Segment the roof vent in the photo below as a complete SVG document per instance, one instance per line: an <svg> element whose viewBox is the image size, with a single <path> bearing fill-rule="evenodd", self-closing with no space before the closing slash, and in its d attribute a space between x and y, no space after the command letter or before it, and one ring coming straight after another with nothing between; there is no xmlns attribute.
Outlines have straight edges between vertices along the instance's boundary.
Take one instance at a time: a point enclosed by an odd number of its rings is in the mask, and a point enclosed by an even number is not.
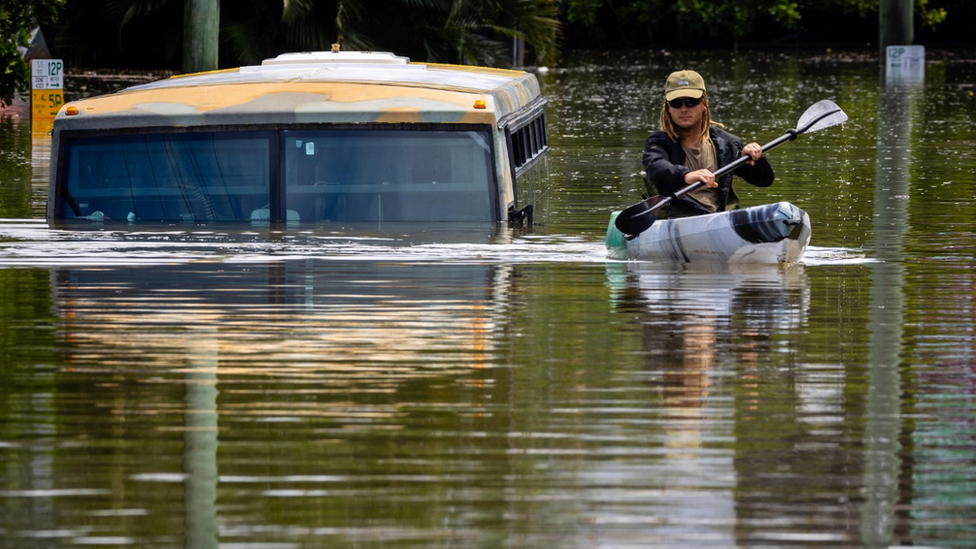
<svg viewBox="0 0 976 549"><path fill-rule="evenodd" d="M343 52L335 51L317 51L315 52L286 53L271 59L266 59L262 62L262 66L273 65L302 65L335 64L360 64L407 65L410 58L397 56L390 52L374 52L352 51Z"/></svg>

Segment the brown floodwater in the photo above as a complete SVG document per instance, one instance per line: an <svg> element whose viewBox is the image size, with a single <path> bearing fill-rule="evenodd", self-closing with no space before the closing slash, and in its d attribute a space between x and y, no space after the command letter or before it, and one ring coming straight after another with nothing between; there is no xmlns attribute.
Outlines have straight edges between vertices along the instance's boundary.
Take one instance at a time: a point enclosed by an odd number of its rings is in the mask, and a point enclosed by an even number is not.
<svg viewBox="0 0 976 549"><path fill-rule="evenodd" d="M576 52L539 77L549 106L553 195L547 224L529 230L467 225L289 228L215 226L50 225L44 219L50 144L15 108L0 118L0 547L563 547L972 546L976 541L976 160L976 54L930 50L922 83L885 83L872 52ZM832 99L851 116L846 125L803 136L769 153L778 181L768 189L735 186L747 205L788 200L810 213L812 245L798 266L750 268L609 261L603 241L610 214L640 199L642 141L656 125L661 88L668 71L692 66L706 77L714 118L745 139L766 142L782 134L818 99Z"/></svg>

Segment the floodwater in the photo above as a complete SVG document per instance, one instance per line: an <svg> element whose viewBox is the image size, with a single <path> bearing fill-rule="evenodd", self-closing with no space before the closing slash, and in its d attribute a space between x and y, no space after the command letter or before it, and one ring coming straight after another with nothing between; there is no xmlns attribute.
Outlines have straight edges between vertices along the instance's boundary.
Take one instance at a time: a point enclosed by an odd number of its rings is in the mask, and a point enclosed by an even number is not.
<svg viewBox="0 0 976 549"><path fill-rule="evenodd" d="M976 54L930 50L923 83L885 83L875 54L869 53L583 52L540 76L549 106L553 192L548 222L530 231L481 226L288 229L205 226L50 226L43 221L50 138L32 135L24 117L7 110L0 124L0 547L521 547L864 547L976 545L976 109ZM688 66L704 73L715 119L746 139L766 143L790 129L809 104L831 98L851 116L847 124L804 136L769 153L779 180L767 190L736 185L745 205L790 200L811 214L813 244L799 266L742 268L608 261L602 239L611 213L639 199L642 141L656 123L660 89L668 72Z"/></svg>

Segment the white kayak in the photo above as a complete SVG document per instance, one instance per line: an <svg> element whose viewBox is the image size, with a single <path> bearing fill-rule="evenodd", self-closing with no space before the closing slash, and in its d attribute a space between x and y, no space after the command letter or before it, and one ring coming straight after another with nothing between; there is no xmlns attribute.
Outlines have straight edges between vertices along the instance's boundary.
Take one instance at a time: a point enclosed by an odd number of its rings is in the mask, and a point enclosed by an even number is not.
<svg viewBox="0 0 976 549"><path fill-rule="evenodd" d="M634 238L628 239L617 229L614 222L619 212L615 212L611 217L606 236L608 255L612 258L692 263L703 262L772 264L795 263L800 259L810 240L811 232L809 216L803 210L788 202L770 204L699 216L657 220Z"/></svg>

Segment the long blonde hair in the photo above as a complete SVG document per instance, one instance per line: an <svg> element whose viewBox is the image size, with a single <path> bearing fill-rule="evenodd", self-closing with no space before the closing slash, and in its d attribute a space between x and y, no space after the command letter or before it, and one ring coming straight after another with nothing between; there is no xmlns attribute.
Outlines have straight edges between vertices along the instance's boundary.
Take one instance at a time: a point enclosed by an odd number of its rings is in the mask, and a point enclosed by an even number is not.
<svg viewBox="0 0 976 549"><path fill-rule="evenodd" d="M678 142L680 139L674 127L672 119L668 111L668 105L666 100L662 106L660 113L659 122L661 129L666 132L673 141ZM703 145L710 142L709 127L713 124L710 119L710 110L708 107L707 94L703 93L701 98L705 106L701 122L699 137ZM713 123L721 128L722 124Z"/></svg>

